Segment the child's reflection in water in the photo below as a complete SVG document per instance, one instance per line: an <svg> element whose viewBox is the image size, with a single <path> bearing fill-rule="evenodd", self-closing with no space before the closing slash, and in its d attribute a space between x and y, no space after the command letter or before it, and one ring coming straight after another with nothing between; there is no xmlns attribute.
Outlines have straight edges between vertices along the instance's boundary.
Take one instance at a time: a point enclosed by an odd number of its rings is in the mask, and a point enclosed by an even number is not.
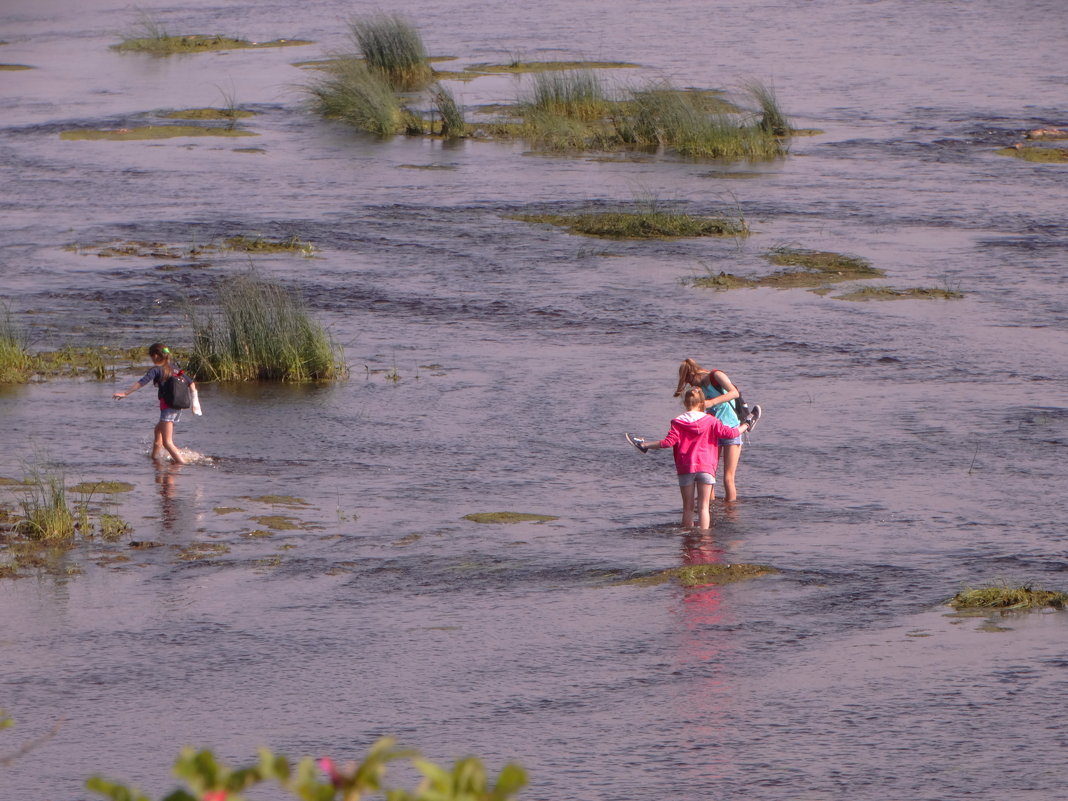
<svg viewBox="0 0 1068 801"><path fill-rule="evenodd" d="M179 509L176 499L176 477L182 469L182 465L163 463L157 463L155 473L155 480L160 489L161 509L161 521L164 531L173 531L177 524L179 515Z"/></svg>

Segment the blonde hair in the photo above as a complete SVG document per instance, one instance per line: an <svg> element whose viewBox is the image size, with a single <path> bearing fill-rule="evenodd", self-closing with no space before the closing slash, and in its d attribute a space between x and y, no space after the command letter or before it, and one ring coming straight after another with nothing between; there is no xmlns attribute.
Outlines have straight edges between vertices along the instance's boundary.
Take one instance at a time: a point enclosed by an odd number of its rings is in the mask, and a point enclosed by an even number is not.
<svg viewBox="0 0 1068 801"><path fill-rule="evenodd" d="M162 360L161 369L164 378L169 378L173 371L171 363L171 352L169 348L161 343L154 343L148 347L149 356L154 359L158 359Z"/></svg>
<svg viewBox="0 0 1068 801"><path fill-rule="evenodd" d="M704 407L705 397L703 390L697 386L687 391L683 399L683 404L688 411L697 408L703 411Z"/></svg>
<svg viewBox="0 0 1068 801"><path fill-rule="evenodd" d="M674 393L674 397L678 397L683 394L683 391L686 386L698 386L697 375L702 372L710 372L701 367L691 358L687 358L679 366L677 387Z"/></svg>

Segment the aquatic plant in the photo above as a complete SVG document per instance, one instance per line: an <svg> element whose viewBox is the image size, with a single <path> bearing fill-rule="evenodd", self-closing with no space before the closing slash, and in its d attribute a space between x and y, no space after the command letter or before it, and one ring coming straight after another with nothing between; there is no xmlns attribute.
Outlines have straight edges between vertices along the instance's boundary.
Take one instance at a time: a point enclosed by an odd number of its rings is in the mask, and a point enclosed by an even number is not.
<svg viewBox="0 0 1068 801"><path fill-rule="evenodd" d="M312 97L314 110L324 117L341 121L357 129L380 136L389 136L398 132L402 126L402 106L391 85L379 74L369 69L366 63L354 58L342 58L323 69L323 77L305 87Z"/></svg>
<svg viewBox="0 0 1068 801"><path fill-rule="evenodd" d="M281 253L288 252L306 255L312 255L316 250L315 246L295 235L279 240L273 240L262 237L252 237L241 235L236 235L223 240L223 245L226 249L250 253Z"/></svg>
<svg viewBox="0 0 1068 801"><path fill-rule="evenodd" d="M374 743L362 761L341 766L326 756L317 761L307 756L293 765L287 757L261 747L257 762L235 769L218 760L211 750L182 749L172 771L188 787L167 794L165 801L225 801L237 798L251 787L269 782L275 784L288 794L305 801L358 801L372 795L383 795L391 801L506 801L528 783L525 771L513 762L506 765L492 782L481 760L475 757L458 759L450 769L427 760L414 750L396 748L393 738L384 737ZM148 797L125 785L94 776L85 782L88 789L114 801L151 801ZM385 779L388 764L404 759L424 777L414 790L387 786Z"/></svg>
<svg viewBox="0 0 1068 801"><path fill-rule="evenodd" d="M747 92L756 102L760 110L761 115L757 124L760 129L776 137L790 136L792 129L788 119L780 106L774 89L755 79L745 82L744 87Z"/></svg>
<svg viewBox="0 0 1068 801"><path fill-rule="evenodd" d="M60 139L70 141L86 140L97 141L127 141L150 140L184 137L206 137L213 136L234 137L259 136L255 132L228 127L185 125L150 125L131 128L109 129L82 129L62 131L59 135Z"/></svg>
<svg viewBox="0 0 1068 801"><path fill-rule="evenodd" d="M957 610L980 609L999 611L1017 611L1048 607L1063 609L1068 602L1068 593L1033 589L1030 584L1014 587L1002 583L980 588L965 587L946 603Z"/></svg>
<svg viewBox="0 0 1068 801"><path fill-rule="evenodd" d="M457 103L451 91L437 82L431 90L431 98L437 112L441 119L440 135L446 138L456 138L466 136L466 124L462 108Z"/></svg>
<svg viewBox="0 0 1068 801"><path fill-rule="evenodd" d="M1037 146L1023 146L1019 144L1013 147L1003 148L996 151L997 155L1009 156L1035 163L1068 163L1068 148Z"/></svg>
<svg viewBox="0 0 1068 801"><path fill-rule="evenodd" d="M63 475L58 469L36 466L30 469L18 501L22 511L22 519L15 524L15 531L33 541L66 542L73 540L76 529L75 514L68 503ZM85 514L83 510L83 534L85 530Z"/></svg>
<svg viewBox="0 0 1068 801"><path fill-rule="evenodd" d="M621 583L644 586L652 586L673 581L686 588L690 588L713 584L725 584L780 573L778 569L766 565L739 563L726 564L720 563L685 565L626 580Z"/></svg>
<svg viewBox="0 0 1068 801"><path fill-rule="evenodd" d="M235 276L223 282L217 289L216 310L204 316L191 308L190 316L194 333L194 346L188 362L190 371L201 380L245 381L261 379L299 382L341 379L346 371L341 352L324 329L311 318L303 302L296 293L276 283L249 273Z"/></svg>
<svg viewBox="0 0 1068 801"><path fill-rule="evenodd" d="M483 524L509 524L521 522L533 522L540 523L558 519L557 517L539 514L511 512L485 512L483 513L472 513L464 516L464 519Z"/></svg>
<svg viewBox="0 0 1068 801"><path fill-rule="evenodd" d="M181 35L171 35L157 18L145 12L141 12L130 33L123 41L110 47L120 52L137 52L157 56L236 49L295 46L311 44L310 40L280 39L265 42L254 42L218 34L208 35L199 34Z"/></svg>
<svg viewBox="0 0 1068 801"><path fill-rule="evenodd" d="M549 116L588 121L603 118L610 110L612 103L597 73L590 69L558 72L542 72L534 75L533 84L525 96L520 99L518 111L524 118Z"/></svg>
<svg viewBox="0 0 1068 801"><path fill-rule="evenodd" d="M470 65L464 69L476 73L537 73L547 71L558 71L631 68L638 68L642 65L628 62L602 61L525 61L519 56L515 56L508 64L477 63Z"/></svg>
<svg viewBox="0 0 1068 801"><path fill-rule="evenodd" d="M877 287L865 286L840 295L836 295L834 299L850 301L871 301L935 299L950 300L964 298L964 293L950 289L917 287L902 289L897 289L889 287Z"/></svg>
<svg viewBox="0 0 1068 801"><path fill-rule="evenodd" d="M433 80L433 74L421 36L415 27L399 15L382 14L369 17L353 19L350 23L351 36L369 69L386 80L393 89L404 91L423 88Z"/></svg>
<svg viewBox="0 0 1068 801"><path fill-rule="evenodd" d="M25 347L20 330L11 316L10 311L5 303L0 302L0 383L20 383L27 380L32 370L32 359Z"/></svg>
<svg viewBox="0 0 1068 801"><path fill-rule="evenodd" d="M624 210L597 212L531 214L511 215L512 219L535 223L545 223L564 227L573 233L589 236L614 239L663 239L708 236L748 236L750 230L740 212L728 217L710 217L690 215L664 206L654 199L637 200L633 210Z"/></svg>

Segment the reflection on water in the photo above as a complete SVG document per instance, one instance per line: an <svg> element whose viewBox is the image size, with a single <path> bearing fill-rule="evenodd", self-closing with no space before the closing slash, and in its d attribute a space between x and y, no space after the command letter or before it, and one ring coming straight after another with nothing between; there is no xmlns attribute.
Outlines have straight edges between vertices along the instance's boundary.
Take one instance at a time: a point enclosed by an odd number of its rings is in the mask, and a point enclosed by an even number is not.
<svg viewBox="0 0 1068 801"><path fill-rule="evenodd" d="M296 287L349 355L352 377L334 386L201 386L205 416L182 421L179 441L198 462L184 467L147 461L145 408L110 403L111 382L54 381L0 390L0 476L21 476L21 461L39 451L64 464L70 480L122 480L138 487L113 501L143 549L96 540L68 555L85 573L0 582L0 641L5 655L5 707L24 742L68 722L37 750L4 769L2 796L81 801L83 777L99 771L161 794L173 784L167 762L182 744L212 745L228 760L249 760L263 743L290 754L351 754L388 732L444 761L469 752L530 767L533 799L836 799L1057 798L1068 781L1061 753L1064 615L1038 614L981 624L943 616L942 602L965 584L1004 578L1065 589L1064 458L1068 356L1063 169L994 155L1031 127L1066 124L1052 91L1062 74L1064 3L827 3L665 4L524 5L408 3L432 50L472 61L615 56L646 65L633 76L717 89L751 75L770 80L795 123L825 132L792 140L790 157L767 164L704 165L657 153L638 159L524 153L526 145L367 138L310 117L290 88L299 78L290 54L263 50L146 61L109 51L125 8L111 0L56 4L6 2L0 60L39 67L5 76L0 127L0 292L36 349L97 342L131 347L183 337L186 305L208 297L221 276L251 267ZM675 414L674 367L687 355L727 369L770 414L746 447L738 504L715 503L710 532L678 531L678 494L659 461L636 454L619 436ZM858 254L887 272L886 286L959 288L961 302L850 303L800 290L695 291L684 279L711 273L768 274L767 251L786 245ZM513 220L514 213L617 208L640 197L711 215L738 207L754 229L747 240L593 241ZM231 77L265 152L252 155L213 141L66 142L57 135L69 127L131 127L160 109L213 105L222 73ZM167 6L164 22L180 30L316 38L324 53L344 46L346 5L327 0L271 8L230 1ZM137 240L185 248L235 235L302 238L318 247L315 257L107 258L73 245ZM616 586L615 577L717 561L772 564L781 575L721 586ZM468 106L512 101L524 79L500 78L456 87ZM464 515L498 510L554 515L546 524L479 525ZM446 161L450 169L402 169Z"/></svg>

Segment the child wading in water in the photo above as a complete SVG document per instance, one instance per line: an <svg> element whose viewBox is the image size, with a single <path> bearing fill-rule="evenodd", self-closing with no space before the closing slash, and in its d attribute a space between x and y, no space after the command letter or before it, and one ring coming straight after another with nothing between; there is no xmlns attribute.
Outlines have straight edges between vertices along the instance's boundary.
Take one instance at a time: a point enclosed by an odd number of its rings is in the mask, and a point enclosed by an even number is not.
<svg viewBox="0 0 1068 801"><path fill-rule="evenodd" d="M180 373L181 369L173 359L169 348L160 343L154 343L149 347L148 352L154 366L127 390L114 393L114 399L121 399L151 382L157 387L160 404L160 418L154 429L154 441L151 456L154 460L162 457L165 450L177 465L186 463L172 440L174 423L179 421L182 410L168 406L163 395L163 383L173 375ZM192 382L190 389L195 392L196 385Z"/></svg>
<svg viewBox="0 0 1068 801"><path fill-rule="evenodd" d="M651 448L673 448L675 462L682 499L682 527L692 527L695 502L695 488L699 529L709 529L711 524L710 503L714 484L720 439L733 439L752 429L759 416L759 407L754 407L754 413L737 427L730 427L714 416L704 412L705 392L699 387L693 387L684 394L683 403L687 411L672 420L668 434L663 440L653 442L625 433L626 440L645 453Z"/></svg>

